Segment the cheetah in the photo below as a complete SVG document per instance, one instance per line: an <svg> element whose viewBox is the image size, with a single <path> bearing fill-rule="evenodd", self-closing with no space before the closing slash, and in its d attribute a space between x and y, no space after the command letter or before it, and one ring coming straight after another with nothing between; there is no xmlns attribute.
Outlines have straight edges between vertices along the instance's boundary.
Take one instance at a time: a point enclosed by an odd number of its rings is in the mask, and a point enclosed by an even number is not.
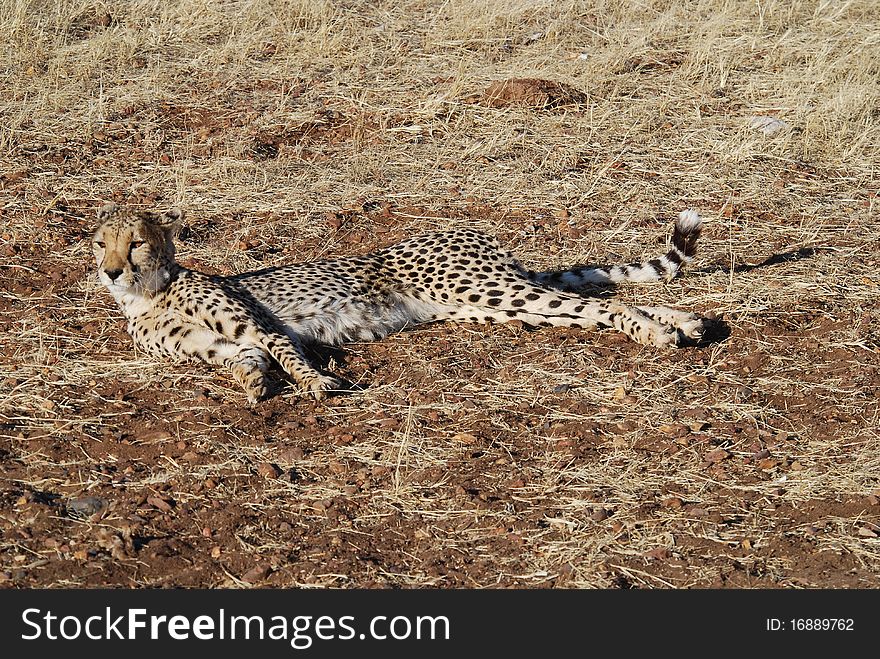
<svg viewBox="0 0 880 659"><path fill-rule="evenodd" d="M695 210L683 211L676 220L670 252L644 262L604 267L578 267L562 271L537 272L526 269L493 238L468 228L416 236L366 255L275 267L231 276L209 276L176 263L174 240L185 218L179 208L163 212L129 210L110 203L100 209L92 244L100 281L115 298L128 322L127 328L136 346L154 355L227 366L252 403L267 397L267 370L273 361L318 400L341 387L340 381L315 369L305 356L304 345L374 340L416 324L445 320L480 323L518 320L533 327L614 328L642 344L668 348L701 339L705 322L693 313L655 306L628 307L612 300L587 298L576 292L590 285L654 281L673 278L693 257L703 221Z"/></svg>

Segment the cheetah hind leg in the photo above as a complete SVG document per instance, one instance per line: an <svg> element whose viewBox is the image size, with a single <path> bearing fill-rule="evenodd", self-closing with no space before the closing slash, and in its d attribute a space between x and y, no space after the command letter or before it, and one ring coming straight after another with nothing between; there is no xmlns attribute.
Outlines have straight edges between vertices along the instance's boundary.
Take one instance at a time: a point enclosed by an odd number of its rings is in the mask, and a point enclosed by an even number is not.
<svg viewBox="0 0 880 659"><path fill-rule="evenodd" d="M661 306L638 306L637 309L646 316L656 321L673 327L685 338L698 341L701 339L706 328L705 320L693 313L678 310Z"/></svg>
<svg viewBox="0 0 880 659"><path fill-rule="evenodd" d="M518 320L533 326L558 326L589 329L598 328L613 328L627 335L638 343L660 347L674 347L680 343L679 332L675 326L653 318L639 309L610 301L594 301L575 295L525 284L519 297L512 300L495 298L486 292L486 306L474 304L482 302L479 293L472 294L475 299L468 299L469 304L448 305L446 313L438 314L437 319L477 322L504 322Z"/></svg>

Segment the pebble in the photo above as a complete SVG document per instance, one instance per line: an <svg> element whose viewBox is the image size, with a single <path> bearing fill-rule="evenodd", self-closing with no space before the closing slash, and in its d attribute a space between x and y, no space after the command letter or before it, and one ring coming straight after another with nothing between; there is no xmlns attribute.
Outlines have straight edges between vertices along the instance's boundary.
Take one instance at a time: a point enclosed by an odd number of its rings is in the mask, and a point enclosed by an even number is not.
<svg viewBox="0 0 880 659"><path fill-rule="evenodd" d="M658 431L666 436L675 437L681 437L687 435L690 431L688 427L683 424L677 423L671 424L663 424L658 427Z"/></svg>
<svg viewBox="0 0 880 659"><path fill-rule="evenodd" d="M241 578L244 582L252 584L261 581L267 577L271 570L270 566L263 564L253 567L244 574Z"/></svg>
<svg viewBox="0 0 880 659"><path fill-rule="evenodd" d="M730 457L730 453L728 451L718 448L720 449L715 449L708 452L703 456L705 460L710 463L717 463L722 461Z"/></svg>
<svg viewBox="0 0 880 659"><path fill-rule="evenodd" d="M261 462L256 467L257 473L264 478L269 479L274 479L280 477L281 471L276 466L268 462Z"/></svg>
<svg viewBox="0 0 880 659"><path fill-rule="evenodd" d="M643 553L643 557L659 560L666 560L672 557L672 551L665 547L658 547L647 551Z"/></svg>
<svg viewBox="0 0 880 659"><path fill-rule="evenodd" d="M590 519L596 522L601 522L609 517L609 511L604 508L595 508L590 515Z"/></svg>
<svg viewBox="0 0 880 659"><path fill-rule="evenodd" d="M156 496L148 496L146 499L146 503L147 503L163 512L169 513L173 509L173 505L170 501L160 497Z"/></svg>
<svg viewBox="0 0 880 659"><path fill-rule="evenodd" d="M289 462L293 462L298 461L303 459L304 455L303 449L299 447L290 447L284 449L279 453L279 457L284 461Z"/></svg>
<svg viewBox="0 0 880 659"><path fill-rule="evenodd" d="M93 496L86 496L69 500L66 505L68 513L76 516L89 517L103 511L107 508L107 501L99 497Z"/></svg>

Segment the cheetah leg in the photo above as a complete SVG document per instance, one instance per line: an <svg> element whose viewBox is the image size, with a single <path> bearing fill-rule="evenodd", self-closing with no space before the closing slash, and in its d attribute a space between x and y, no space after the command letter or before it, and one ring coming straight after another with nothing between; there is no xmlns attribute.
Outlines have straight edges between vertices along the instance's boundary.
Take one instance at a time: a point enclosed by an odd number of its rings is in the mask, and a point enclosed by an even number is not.
<svg viewBox="0 0 880 659"><path fill-rule="evenodd" d="M594 301L578 296L525 283L522 279L510 280L508 284L524 285L521 290L513 290L506 286L499 286L509 290L503 291L490 289L482 290L478 285L460 294L463 306L456 307L449 305L450 315L439 317L462 321L482 321L505 322L517 319L534 326L559 326L581 328L613 328L626 334L639 343L662 347L678 345L679 339L676 328L649 317L640 310L607 300Z"/></svg>
<svg viewBox="0 0 880 659"><path fill-rule="evenodd" d="M318 400L322 400L328 391L342 388L339 382L335 377L322 374L309 363L300 344L296 341L286 336L279 336L267 339L265 346L271 355L296 382Z"/></svg>
<svg viewBox="0 0 880 659"><path fill-rule="evenodd" d="M648 306L638 306L637 309L650 318L667 325L673 326L685 337L689 339L699 340L702 336L705 329L705 320L693 313L687 312L660 306L646 307Z"/></svg>

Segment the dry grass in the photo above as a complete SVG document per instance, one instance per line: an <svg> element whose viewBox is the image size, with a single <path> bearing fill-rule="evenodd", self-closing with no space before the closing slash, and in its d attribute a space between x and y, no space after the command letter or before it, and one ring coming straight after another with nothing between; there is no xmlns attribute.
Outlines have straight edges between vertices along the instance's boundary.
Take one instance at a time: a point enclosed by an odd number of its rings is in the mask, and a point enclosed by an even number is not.
<svg viewBox="0 0 880 659"><path fill-rule="evenodd" d="M533 1L273 2L0 0L4 93L0 99L0 483L0 574L9 585L246 585L242 577L253 564L271 564L269 584L319 586L878 587L880 492L877 169L880 128L876 26L880 10L875 2L549 2ZM602 334L461 326L429 327L335 353L334 367L366 390L316 407L291 390L253 410L228 375L198 366L166 365L133 353L117 309L92 276L88 237L95 208L106 200L187 210L190 226L179 249L185 262L229 273L369 249L417 231L468 224L493 233L534 267L635 259L659 250L671 216L691 205L708 217L699 260L688 276L665 286L621 289L620 298L723 314L731 336L702 348L663 354ZM557 80L588 93L587 104L555 110L479 103L490 82L512 77ZM73 521L58 502L83 493L104 497L110 508L99 518ZM792 127L769 136L749 127L752 116L777 116ZM174 498L170 514L151 508L145 496ZM283 478L260 477L262 463L276 464Z"/></svg>

